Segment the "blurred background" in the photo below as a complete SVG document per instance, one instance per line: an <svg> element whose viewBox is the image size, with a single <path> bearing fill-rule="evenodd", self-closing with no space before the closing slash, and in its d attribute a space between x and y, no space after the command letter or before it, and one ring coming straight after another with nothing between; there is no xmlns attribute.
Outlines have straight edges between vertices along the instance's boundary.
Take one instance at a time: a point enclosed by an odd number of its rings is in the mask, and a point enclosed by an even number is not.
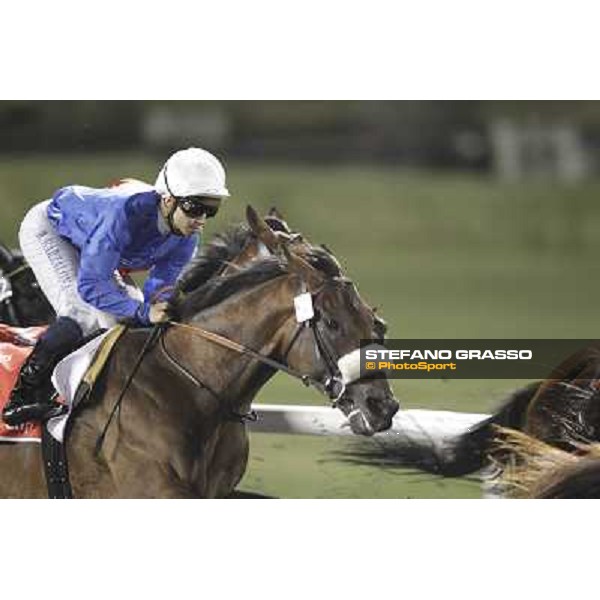
<svg viewBox="0 0 600 600"><path fill-rule="evenodd" d="M294 229L332 248L369 303L377 306L389 325L389 338L594 338L600 285L597 256L600 249L600 102L380 101L209 101L0 101L0 200L2 204L0 239L14 247L19 223L28 207L50 196L59 187L75 183L101 187L118 177L134 177L153 182L162 163L173 150L192 145L208 148L225 162L231 194L221 217L211 223L204 238L243 218L246 203L264 211L276 205ZM343 464L337 455L347 442L329 439L254 434L245 488L283 497L479 497L479 487L469 480L439 480L420 474ZM402 406L477 412L491 411L520 381L396 381L392 383ZM280 375L259 395L262 403L323 404L323 398Z"/></svg>

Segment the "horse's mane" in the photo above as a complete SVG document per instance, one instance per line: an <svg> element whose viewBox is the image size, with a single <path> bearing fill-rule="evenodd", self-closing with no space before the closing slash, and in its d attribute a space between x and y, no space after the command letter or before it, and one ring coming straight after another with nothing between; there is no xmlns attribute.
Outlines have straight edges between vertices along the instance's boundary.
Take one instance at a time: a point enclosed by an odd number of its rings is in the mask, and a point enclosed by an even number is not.
<svg viewBox="0 0 600 600"><path fill-rule="evenodd" d="M231 226L223 232L215 235L209 244L203 246L199 254L184 271L179 280L177 287L178 291L185 293L196 289L205 283L227 263L239 255L249 240L253 238L254 234L245 222Z"/></svg>
<svg viewBox="0 0 600 600"><path fill-rule="evenodd" d="M312 246L303 257L309 264L329 278L338 277L342 275L342 270L339 263L329 248L323 244L319 246Z"/></svg>
<svg viewBox="0 0 600 600"><path fill-rule="evenodd" d="M175 320L183 320L219 303L238 292L283 275L287 272L285 267L277 257L269 257L257 262L253 263L248 267L228 275L213 277L200 285L184 294L176 294L171 301L169 307L169 312Z"/></svg>
<svg viewBox="0 0 600 600"><path fill-rule="evenodd" d="M241 290L249 288L283 275L287 272L287 266L282 260L274 256L270 256L254 261L246 267L227 275L219 275L223 265L240 254L249 240L255 235L247 225L242 223L234 226L222 233L215 236L211 242L204 247L199 255L181 277L169 308L172 318L178 320L187 318L221 302ZM340 265L329 249L324 246L307 246L303 258L327 277L336 277L342 274Z"/></svg>

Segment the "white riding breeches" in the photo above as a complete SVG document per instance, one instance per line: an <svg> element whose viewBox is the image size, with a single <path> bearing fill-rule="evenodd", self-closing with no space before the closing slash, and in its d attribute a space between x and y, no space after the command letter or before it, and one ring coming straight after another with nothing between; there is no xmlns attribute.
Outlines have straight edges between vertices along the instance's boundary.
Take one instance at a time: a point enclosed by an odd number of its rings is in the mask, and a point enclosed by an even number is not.
<svg viewBox="0 0 600 600"><path fill-rule="evenodd" d="M50 199L40 203L31 208L24 218L19 231L19 240L21 249L25 258L35 274L41 288L58 316L67 316L77 321L86 335L99 328L109 328L117 324L117 318L101 311L84 301L78 292L77 279L79 268L79 250L55 231L47 216L47 209ZM143 294L134 284L126 283L115 271L115 280L129 296L143 302Z"/></svg>

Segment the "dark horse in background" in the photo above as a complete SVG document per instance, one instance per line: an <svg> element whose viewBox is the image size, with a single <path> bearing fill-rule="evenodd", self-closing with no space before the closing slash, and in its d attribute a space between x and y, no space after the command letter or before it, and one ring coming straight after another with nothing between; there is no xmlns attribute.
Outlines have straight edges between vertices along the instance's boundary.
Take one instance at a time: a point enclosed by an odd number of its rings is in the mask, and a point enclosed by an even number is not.
<svg viewBox="0 0 600 600"><path fill-rule="evenodd" d="M415 442L411 446L403 448L357 443L356 448L345 456L348 461L369 464L377 464L388 467L414 468L445 477L456 477L468 475L484 469L496 476L507 466L514 465L519 459L519 452L513 452L511 444L506 443L507 429L521 432L548 446L572 455L579 454L582 445L600 441L600 342L581 350L564 360L543 381L534 382L514 392L494 414L471 427L463 434L440 445L430 442Z"/></svg>
<svg viewBox="0 0 600 600"><path fill-rule="evenodd" d="M33 272L23 257L20 251L10 249L0 242L0 323L21 327L27 327L47 324L53 320L55 316L53 309L41 290Z"/></svg>
<svg viewBox="0 0 600 600"><path fill-rule="evenodd" d="M355 284L344 275L336 258L324 246L316 246L284 231L276 232L250 208L247 225L217 239L180 281L170 308L172 319L168 327L161 326L108 429L101 448L97 444L126 380L153 329L128 329L120 339L91 395L76 407L65 442L74 497L167 498L225 497L232 494L246 470L249 448L246 424L254 397L279 368L305 381L329 398L346 415L352 432L368 436L388 429L399 406L386 379L354 379L333 390L329 385L334 378L339 384L338 359L354 356L362 340L382 341L382 322L359 295ZM46 497L40 451L36 444L0 445L0 497ZM301 293L310 294L315 313L310 322L298 323L293 299ZM216 334L235 345L214 344Z"/></svg>

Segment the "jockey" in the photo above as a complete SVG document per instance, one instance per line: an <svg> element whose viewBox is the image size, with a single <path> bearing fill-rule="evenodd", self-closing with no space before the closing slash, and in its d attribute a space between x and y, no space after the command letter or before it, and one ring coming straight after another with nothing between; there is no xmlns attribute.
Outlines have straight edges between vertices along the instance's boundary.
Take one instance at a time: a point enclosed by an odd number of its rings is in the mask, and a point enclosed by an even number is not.
<svg viewBox="0 0 600 600"><path fill-rule="evenodd" d="M33 420L42 420L58 412L60 406L50 399L50 377L54 366L80 343L83 337L102 328L110 328L122 319L145 327L167 319L167 292L195 252L205 220L216 215L222 199L229 196L223 167L215 156L198 147L175 152L164 164L153 187L133 180L126 180L116 187L97 189L76 185L60 188L51 199L37 204L26 214L19 232L20 246L44 293L55 310L58 318L42 335L22 368L16 385L2 414L5 424L14 426ZM133 283L128 274L131 270L150 270L142 292Z"/></svg>

